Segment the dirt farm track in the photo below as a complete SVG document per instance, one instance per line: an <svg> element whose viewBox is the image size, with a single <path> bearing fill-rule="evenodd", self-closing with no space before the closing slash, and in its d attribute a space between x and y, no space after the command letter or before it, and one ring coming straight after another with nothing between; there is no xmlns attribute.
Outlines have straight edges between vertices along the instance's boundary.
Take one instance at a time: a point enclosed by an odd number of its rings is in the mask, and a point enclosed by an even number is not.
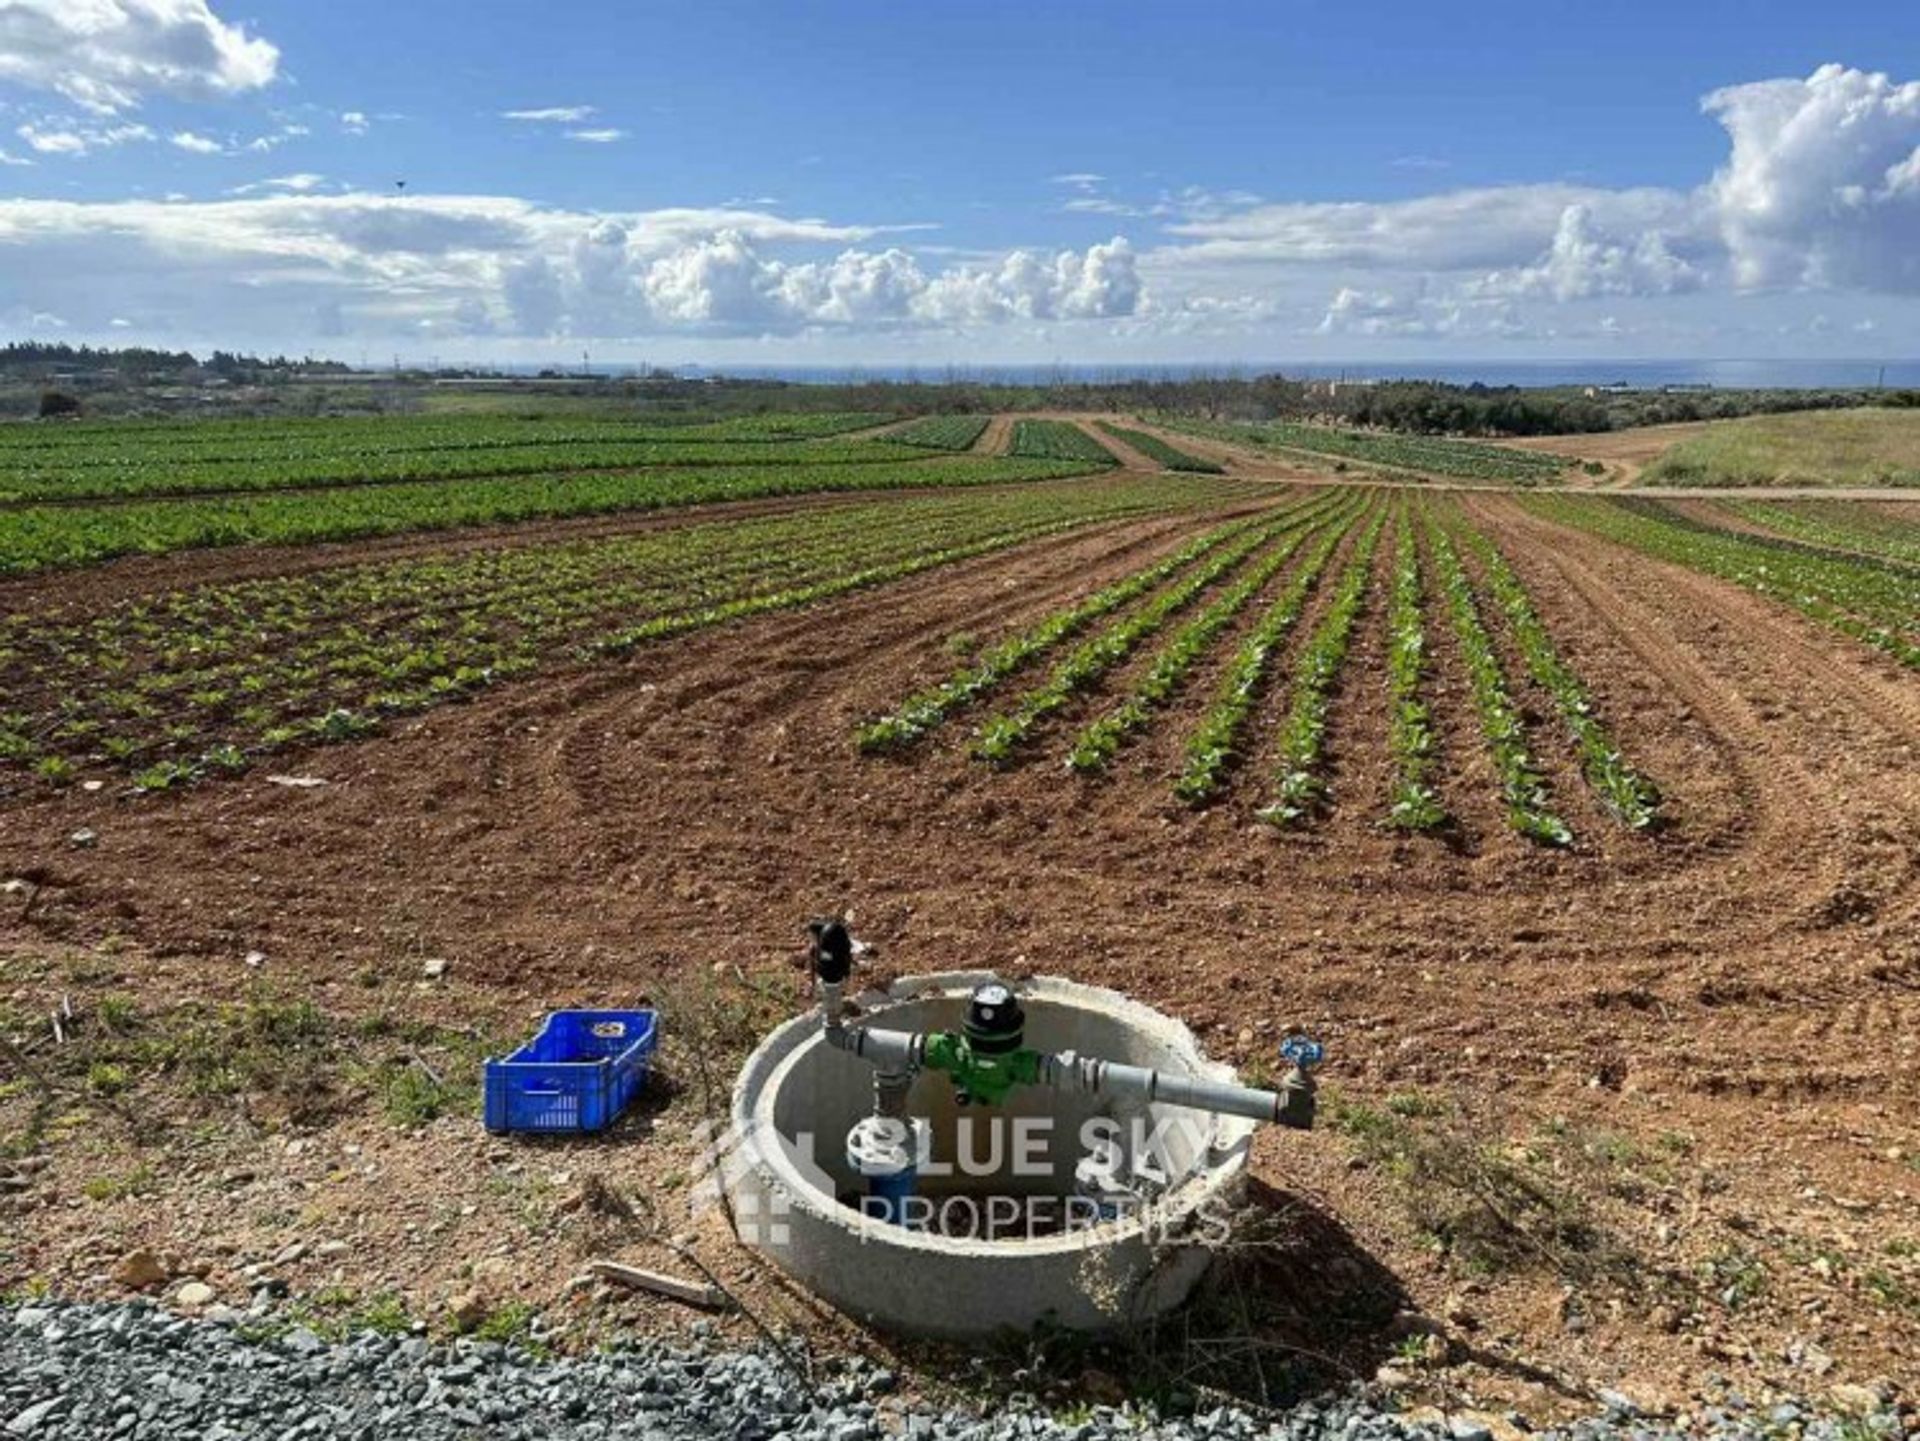
<svg viewBox="0 0 1920 1441"><path fill-rule="evenodd" d="M1328 724L1331 806L1316 825L1284 833L1256 821L1254 787L1197 812L1170 795L1181 727L1151 729L1100 779L1074 776L1054 748L997 772L948 739L902 759L860 756L854 726L953 669L952 636L1003 634L1197 536L1212 518L1178 514L1123 521L944 567L903 583L642 648L617 664L553 673L427 713L378 739L285 755L245 776L146 799L75 789L0 807L0 872L34 878L32 901L0 909L0 949L46 957L113 941L182 990L238 988L245 954L348 1007L362 986L406 994L427 957L445 958L455 990L427 998L441 1014L518 1018L554 1005L621 1002L723 968L800 996L789 961L802 917L846 906L882 974L982 965L1123 987L1190 1021L1219 1055L1251 1066L1294 1028L1327 1042L1329 1085L1348 1095L1455 1094L1502 1116L1565 1117L1634 1137L1682 1136L1719 1187L1672 1203L1693 1231L1664 1243L1682 1271L1741 1233L1818 1249L1844 1229L1866 1250L1916 1231L1920 1143L1920 682L1910 670L1749 592L1562 527L1508 497L1462 492L1463 511L1506 555L1618 741L1668 798L1669 825L1650 836L1609 824L1563 750L1541 746L1541 762L1579 841L1565 852L1529 844L1505 827L1449 628L1432 622L1436 786L1457 823L1438 836L1408 837L1379 824L1388 771L1383 608L1364 610ZM1721 1366L1783 1367L1778 1348L1806 1329L1859 1374L1915 1374L1914 1331L1833 1300L1835 1324L1800 1311L1805 1276L1782 1264L1765 1341L1695 1341L1632 1314L1600 1320L1601 1336L1660 1375L1718 1345ZM1256 1154L1262 1180L1320 1197L1434 1305L1453 1284L1387 1221L1381 1180L1350 1168L1330 1138L1265 1135ZM1554 1282L1495 1283L1478 1323L1566 1361L1588 1343L1551 1321ZM1273 732L1285 694L1275 686L1252 729ZM1210 695L1222 667L1213 659L1188 689ZM269 782L268 770L324 780L304 789ZM224 560L214 551L188 561L203 580Z"/></svg>

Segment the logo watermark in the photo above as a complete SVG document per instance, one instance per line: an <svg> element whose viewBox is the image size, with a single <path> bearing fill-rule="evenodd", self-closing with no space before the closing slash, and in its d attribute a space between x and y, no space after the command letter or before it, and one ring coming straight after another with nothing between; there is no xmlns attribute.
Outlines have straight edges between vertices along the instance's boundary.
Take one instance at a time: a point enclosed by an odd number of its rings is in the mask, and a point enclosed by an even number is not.
<svg viewBox="0 0 1920 1441"><path fill-rule="evenodd" d="M794 1184L841 1204L863 1240L908 1231L969 1239L1028 1240L1079 1234L1114 1224L1138 1225L1150 1240L1202 1245L1227 1236L1230 1207L1192 1204L1176 1192L1214 1145L1214 1125L1206 1119L1141 1114L1129 1118L1095 1117L1070 1127L1049 1116L962 1115L942 1130L937 1147L926 1124L883 1117L864 1122L858 1162L848 1156L847 1137L830 1143L809 1132L788 1136L767 1125L750 1136L736 1127L709 1127L689 1201L694 1216L726 1204L740 1238L752 1245L784 1246L789 1240ZM743 1184L755 1167L764 1171L757 1184Z"/></svg>

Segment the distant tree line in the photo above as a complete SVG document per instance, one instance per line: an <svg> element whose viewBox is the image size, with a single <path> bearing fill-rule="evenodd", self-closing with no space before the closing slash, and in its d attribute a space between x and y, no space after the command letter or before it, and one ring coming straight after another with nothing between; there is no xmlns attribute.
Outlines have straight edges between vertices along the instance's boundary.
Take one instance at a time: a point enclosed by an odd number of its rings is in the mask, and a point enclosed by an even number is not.
<svg viewBox="0 0 1920 1441"><path fill-rule="evenodd" d="M1327 417L1356 425L1419 433L1479 436L1515 436L1578 433L1666 423L1731 418L1750 414L1881 405L1920 405L1920 391L1848 390L1632 390L1586 394L1584 388L1526 389L1513 387L1457 386L1420 382L1395 382L1341 392L1321 408Z"/></svg>
<svg viewBox="0 0 1920 1441"><path fill-rule="evenodd" d="M198 360L188 352L170 352L141 347L107 348L27 341L9 343L0 347L0 373L38 378L44 373L67 370L84 371L115 370L130 377L172 374L197 367Z"/></svg>
<svg viewBox="0 0 1920 1441"><path fill-rule="evenodd" d="M1266 376L1243 378L1146 379L1016 385L950 379L930 382L878 380L820 384L715 377L704 381L651 381L631 391L650 410L749 412L759 410L851 410L917 414L1055 410L1177 414L1220 420L1304 420L1422 434L1486 437L1566 434L1774 412L1855 407L1920 405L1920 391L1861 389L1598 390L1589 396L1585 387L1529 388L1408 381L1358 383Z"/></svg>
<svg viewBox="0 0 1920 1441"><path fill-rule="evenodd" d="M422 409L438 380L463 379L475 384L474 394L499 392L499 408L640 415L663 421L766 412L853 411L924 414L1057 410L1185 415L1218 420L1305 420L1423 434L1477 436L1565 434L1772 412L1850 407L1920 405L1920 391L1862 388L1813 390L1524 388L1417 381L1363 382L1296 379L1277 374L1072 380L1063 371L1027 385L976 379L954 370L929 380L848 379L831 383L710 375L693 379L658 370L619 378L545 372L538 387L483 369L385 371L366 376L337 361L214 351L203 360L188 352L17 342L0 346L0 415L70 414L68 389L83 394L86 414L196 413L361 414ZM63 393L42 409L46 389Z"/></svg>
<svg viewBox="0 0 1920 1441"><path fill-rule="evenodd" d="M352 369L341 362L281 356L261 357L216 350L203 361L188 351L169 351L140 347L106 347L29 341L0 344L0 375L42 381L67 372L93 376L110 374L131 383L156 383L198 374L210 374L238 383L255 382L286 374L345 375Z"/></svg>

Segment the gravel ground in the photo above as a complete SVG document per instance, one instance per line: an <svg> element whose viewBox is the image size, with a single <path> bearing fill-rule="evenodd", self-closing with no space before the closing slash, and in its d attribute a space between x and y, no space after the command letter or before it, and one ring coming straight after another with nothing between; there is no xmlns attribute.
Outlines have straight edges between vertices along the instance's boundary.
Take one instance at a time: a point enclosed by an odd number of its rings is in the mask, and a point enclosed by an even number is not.
<svg viewBox="0 0 1920 1441"><path fill-rule="evenodd" d="M1007 1406L989 1415L912 1408L894 1399L895 1374L860 1360L842 1364L808 1388L773 1355L649 1344L583 1358L543 1359L501 1343L368 1334L333 1345L303 1327L251 1340L246 1327L263 1319L234 1313L218 1320L181 1318L145 1301L103 1305L38 1302L0 1310L0 1429L8 1438L320 1438L539 1438L543 1441L611 1441L615 1438L729 1438L733 1441L860 1441L887 1436L974 1441L1024 1437L1071 1441L1150 1437L1168 1441L1492 1441L1487 1427L1458 1419L1447 1426L1411 1423L1361 1387L1275 1416L1222 1408L1168 1420L1124 1406L1055 1414L1031 1407ZM1847 1422L1777 1403L1754 1413L1740 1406L1704 1413L1691 1435L1748 1440L1860 1441L1901 1432L1892 1412ZM1608 1411L1566 1429L1540 1431L1541 1441L1653 1441L1672 1433L1635 1413L1622 1397Z"/></svg>

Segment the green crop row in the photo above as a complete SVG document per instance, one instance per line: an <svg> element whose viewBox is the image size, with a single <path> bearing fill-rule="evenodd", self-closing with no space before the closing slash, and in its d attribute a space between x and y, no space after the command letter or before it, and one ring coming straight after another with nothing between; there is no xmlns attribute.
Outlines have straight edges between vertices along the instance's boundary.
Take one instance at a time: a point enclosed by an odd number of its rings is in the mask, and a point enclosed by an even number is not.
<svg viewBox="0 0 1920 1441"><path fill-rule="evenodd" d="M1102 431L1157 461L1168 469L1182 472L1216 474L1223 473L1223 466L1198 458L1178 449L1151 433L1102 421L1097 424Z"/></svg>
<svg viewBox="0 0 1920 1441"><path fill-rule="evenodd" d="M1374 553L1386 517L1383 509L1366 525L1336 585L1329 607L1314 629L1296 667L1288 712L1280 733L1277 800L1257 811L1260 819L1280 827L1310 818L1323 802L1327 791L1323 767L1327 726L1335 684L1346 658L1354 626L1366 598Z"/></svg>
<svg viewBox="0 0 1920 1441"><path fill-rule="evenodd" d="M1081 773L1104 770L1128 738L1150 721L1155 711L1180 690L1193 668L1239 614L1294 555L1314 527L1324 523L1330 513L1323 507L1313 509L1301 528L1286 538L1176 634L1155 656L1147 672L1126 697L1083 730L1069 751L1068 764Z"/></svg>
<svg viewBox="0 0 1920 1441"><path fill-rule="evenodd" d="M730 594L739 583L772 590L815 574L823 564L817 547L830 546L849 560L893 553L904 543L969 523L966 492L879 510L870 505L827 509L812 516L683 525L621 539L483 549L407 562L326 568L312 575L203 586L123 603L70 624L45 609L0 623L0 663L11 691L42 684L57 690L126 685L138 694L142 713L185 696L249 693L260 687L262 664L334 678L344 665L398 684L413 668L431 667L436 649L488 628L492 616L551 634L577 619L590 621L610 605L645 615L697 594ZM788 553L751 543L756 537L805 539Z"/></svg>
<svg viewBox="0 0 1920 1441"><path fill-rule="evenodd" d="M1880 509L1870 502L1775 502L1723 501L1721 507L1744 519L1787 537L1822 547L1920 566L1920 523L1900 521L1892 511Z"/></svg>
<svg viewBox="0 0 1920 1441"><path fill-rule="evenodd" d="M370 454L336 453L311 458L292 453L184 463L151 459L128 465L90 465L0 471L0 505L16 506L30 502L96 502L356 487L416 482L668 467L711 467L740 465L803 466L901 463L922 458L914 447L860 439L753 444L676 439L396 451Z"/></svg>
<svg viewBox="0 0 1920 1441"><path fill-rule="evenodd" d="M1249 715L1264 686L1271 657L1296 624L1318 577L1353 522L1357 512L1349 507L1331 527L1293 575L1288 585L1237 651L1213 701L1186 746L1186 761L1174 788L1177 796L1193 805L1215 799L1238 756L1238 744Z"/></svg>
<svg viewBox="0 0 1920 1441"><path fill-rule="evenodd" d="M717 624L814 602L907 577L944 565L1005 549L1010 545L1083 526L1086 522L1078 517L1041 524L1028 524L852 570L842 565L824 579L771 592L740 596L694 608L662 615L617 631L594 644L593 650L601 654L623 654L643 644Z"/></svg>
<svg viewBox="0 0 1920 1441"><path fill-rule="evenodd" d="M478 452L559 445L666 443L765 446L844 437L848 431L885 418L876 416L834 417L835 425L786 433L761 427L746 430L738 424L668 424L574 418L561 419L471 415L458 417L417 416L324 420L192 421L150 431L130 424L44 428L0 426L0 474L29 469L125 469L146 464L253 462L287 456L309 461L331 457Z"/></svg>
<svg viewBox="0 0 1920 1441"><path fill-rule="evenodd" d="M1841 557L1791 541L1720 530L1695 522L1649 498L1537 497L1528 502L1538 513L1649 554L1732 582L1795 609L1910 666L1920 668L1920 571L1872 557Z"/></svg>
<svg viewBox="0 0 1920 1441"><path fill-rule="evenodd" d="M1042 537L1137 516L1211 504L1217 497L1203 486L1171 491L1163 479L911 497L792 515L707 522L611 539L341 568L303 576L192 589L115 604L73 620L47 614L8 616L0 629L0 768L61 783L90 767L116 764L148 789L243 765L255 753L302 741L352 739L383 722L552 665L621 651L648 639L807 603Z"/></svg>
<svg viewBox="0 0 1920 1441"><path fill-rule="evenodd" d="M1212 531L1166 558L1140 570L997 644L976 662L961 669L941 684L907 698L888 714L861 725L856 732L857 748L868 753L898 750L917 742L957 711L992 690L1037 657L1097 620L1148 592L1218 546L1247 529L1251 522L1237 522Z"/></svg>
<svg viewBox="0 0 1920 1441"><path fill-rule="evenodd" d="M1467 670L1474 707L1501 786L1509 824L1524 837L1563 847L1573 840L1569 826L1552 811L1545 784L1527 748L1526 731L1493 642L1480 615L1471 583L1447 533L1429 515L1426 519L1426 535Z"/></svg>
<svg viewBox="0 0 1920 1441"><path fill-rule="evenodd" d="M1115 457L1079 426L1068 422L1034 419L1022 419L1015 422L1009 455L1111 466L1117 464Z"/></svg>
<svg viewBox="0 0 1920 1441"><path fill-rule="evenodd" d="M1422 567L1409 507L1403 505L1396 520L1395 560L1388 618L1389 747L1393 768L1388 816L1389 824L1402 830L1429 831L1444 825L1448 817L1430 781L1436 745L1431 714L1423 696L1428 657L1423 617Z"/></svg>
<svg viewBox="0 0 1920 1441"><path fill-rule="evenodd" d="M1532 677L1550 696L1577 746L1584 777L1606 807L1624 824L1636 830L1651 830L1660 820L1659 788L1629 765L1597 716L1584 684L1560 655L1520 580L1494 546L1477 532L1467 531L1463 540L1484 567L1489 592L1505 616L1514 639Z"/></svg>
<svg viewBox="0 0 1920 1441"><path fill-rule="evenodd" d="M1045 683L1025 697L1015 708L991 718L983 725L972 751L977 758L997 764L1009 762L1046 717L1070 703L1149 639L1172 617L1186 608L1273 538L1282 527L1268 524L1232 542L1174 584L1155 594L1146 604L1073 650L1051 673Z"/></svg>
<svg viewBox="0 0 1920 1441"><path fill-rule="evenodd" d="M124 554L160 554L188 548L262 543L297 544L454 527L668 508L729 500L873 489L964 486L1057 478L1086 470L1085 463L958 457L917 458L898 465L755 465L397 484L322 492L121 503L99 506L34 506L0 512L0 574L87 565Z"/></svg>
<svg viewBox="0 0 1920 1441"><path fill-rule="evenodd" d="M1230 423L1157 416L1164 427L1193 435L1250 444L1263 449L1297 452L1465 480L1479 480L1525 486L1553 482L1577 462L1567 456L1468 441L1398 433L1354 430L1297 422Z"/></svg>
<svg viewBox="0 0 1920 1441"><path fill-rule="evenodd" d="M883 413L818 413L735 417L717 420L689 418L581 419L478 414L326 418L81 422L55 426L0 425L0 475L36 465L136 465L154 457L179 463L199 459L261 459L289 455L311 458L345 454L375 455L406 451L477 450L530 445L660 441L775 443L822 438L879 426L894 418Z"/></svg>
<svg viewBox="0 0 1920 1441"><path fill-rule="evenodd" d="M978 441L988 426L988 418L983 416L954 415L927 417L888 433L884 439L899 444L954 452L970 450Z"/></svg>

